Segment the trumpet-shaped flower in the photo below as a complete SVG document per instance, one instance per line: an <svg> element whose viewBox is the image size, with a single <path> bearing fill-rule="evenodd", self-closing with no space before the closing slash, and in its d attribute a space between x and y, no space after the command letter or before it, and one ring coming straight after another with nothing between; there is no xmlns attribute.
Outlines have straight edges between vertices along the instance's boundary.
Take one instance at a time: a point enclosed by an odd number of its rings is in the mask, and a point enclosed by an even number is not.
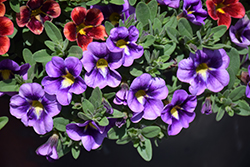
<svg viewBox="0 0 250 167"><path fill-rule="evenodd" d="M250 44L250 21L248 17L246 16L245 15L242 19L238 20L236 24L235 25L230 27L229 32L230 37L232 42L241 47L247 48Z"/></svg>
<svg viewBox="0 0 250 167"><path fill-rule="evenodd" d="M20 9L20 13L16 13L16 21L19 27L22 27L27 26L34 34L39 35L43 32L44 26L44 22L47 21L52 21L53 18L57 18L61 13L61 10L59 5L56 1L52 0L46 0L44 3L44 0L29 0L26 4L26 6L21 6Z"/></svg>
<svg viewBox="0 0 250 167"><path fill-rule="evenodd" d="M250 70L250 64L248 67L248 75L246 76L246 80L245 80L247 83L246 90L245 95L246 93L246 97L250 98L250 80L249 76Z"/></svg>
<svg viewBox="0 0 250 167"><path fill-rule="evenodd" d="M236 18L240 18L244 17L245 13L245 9L243 5L238 1L240 0L207 0L206 3L209 16L214 20L218 20L217 23L219 25L226 25L228 29L231 23L231 17Z"/></svg>
<svg viewBox="0 0 250 167"><path fill-rule="evenodd" d="M27 63L20 66L14 61L9 59L5 59L0 62L0 81L5 80L11 79L14 78L14 75L17 74L23 77L24 80L28 79L27 78L27 72L30 67L31 66ZM1 96L5 94L12 95L17 93L15 92L0 92L0 96Z"/></svg>
<svg viewBox="0 0 250 167"><path fill-rule="evenodd" d="M180 2L180 0L157 0L158 3L162 5L166 5L173 8L179 8Z"/></svg>
<svg viewBox="0 0 250 167"><path fill-rule="evenodd" d="M212 113L212 103L210 97L206 97L205 101L202 106L201 113L204 114L208 115Z"/></svg>
<svg viewBox="0 0 250 167"><path fill-rule="evenodd" d="M186 128L190 127L189 126L189 123L193 121L195 117L195 113L194 111L196 107L197 103L197 100L195 96L189 95L188 94L185 90L176 90L173 95L173 97L171 103L167 104L164 108L161 114L161 118L165 123L169 124L168 129L168 134L171 135L176 135L180 132L183 127Z"/></svg>
<svg viewBox="0 0 250 167"><path fill-rule="evenodd" d="M53 121L52 117L58 115L61 109L61 106L56 100L55 96L53 96L46 94L42 88L42 86L36 83L26 83L20 86L19 94L12 96L10 100L10 113L14 116L19 119L23 122L25 126L33 126L34 129L37 134L41 134L42 135L52 130L53 128Z"/></svg>
<svg viewBox="0 0 250 167"><path fill-rule="evenodd" d="M127 29L126 27L120 27L114 28L110 31L110 35L107 40L106 42L108 49L112 52L122 52L123 54L123 66L127 66L125 67L131 66L134 60L140 58L143 54L143 47L139 45L136 44L136 42L139 36L139 32L137 28L135 26L131 26Z"/></svg>
<svg viewBox="0 0 250 167"><path fill-rule="evenodd" d="M3 2L7 1L5 0L0 0L0 17L3 16L4 16L4 15L6 11L6 10L5 6Z"/></svg>
<svg viewBox="0 0 250 167"><path fill-rule="evenodd" d="M190 84L189 90L192 95L199 95L203 93L206 88L213 92L218 92L222 90L229 82L230 77L226 69L228 67L229 63L229 58L224 49L214 50L204 49L202 50L198 50L195 54L191 53L190 52L189 58L181 60L179 63L177 73L177 77L180 81L185 82Z"/></svg>
<svg viewBox="0 0 250 167"><path fill-rule="evenodd" d="M66 131L68 135L72 140L79 141L81 140L82 143L84 148L88 151L93 150L91 149L96 149L101 146L102 143L104 139L107 135L107 133L109 129L108 127L101 126L97 124L93 121L89 120L84 123L73 123L66 125Z"/></svg>
<svg viewBox="0 0 250 167"><path fill-rule="evenodd" d="M106 45L106 43L93 42L88 45L88 50L83 52L83 56L81 60L83 66L87 72L86 73L84 78L86 83L88 86L93 88L98 87L101 89L108 85L108 86L112 87L116 87L120 84L121 80L121 76L115 69L119 68L122 64L122 53L120 52L114 53L109 51Z"/></svg>
<svg viewBox="0 0 250 167"><path fill-rule="evenodd" d="M198 25L205 24L204 22L204 18L205 20L207 16L207 12L203 9L202 8L202 4L201 0L184 0L183 7L183 12L184 18L185 16L188 20L194 24Z"/></svg>
<svg viewBox="0 0 250 167"><path fill-rule="evenodd" d="M68 22L65 26L63 31L66 38L70 41L77 41L78 46L80 46L83 50L84 52L87 48L88 44L92 42L94 38L95 39L100 40L105 40L104 36L105 37L107 37L106 30L105 32L105 27L101 25L102 22L104 18L102 12L98 9L94 8L87 10L83 7L77 7L72 10L71 15L73 22Z"/></svg>
<svg viewBox="0 0 250 167"><path fill-rule="evenodd" d="M0 15L0 55L2 55L6 53L9 49L10 45L10 40L7 35L11 35L14 31L14 26L12 22L9 18L3 16L2 18Z"/></svg>
<svg viewBox="0 0 250 167"><path fill-rule="evenodd" d="M158 77L152 78L150 74L145 73L140 76L134 79L130 87L128 94L127 102L128 106L134 113L133 117L131 118L132 122L138 123L142 118L149 120L153 120L160 116L163 108L163 104L162 100L166 98L168 94L168 90L164 80Z"/></svg>
<svg viewBox="0 0 250 167"><path fill-rule="evenodd" d="M123 105L121 104L126 105L127 105L127 99L129 87L127 83L121 83L121 87L120 85L121 88L116 94L114 99L113 102L118 105Z"/></svg>
<svg viewBox="0 0 250 167"><path fill-rule="evenodd" d="M37 154L42 156L46 156L47 160L52 161L58 159L59 157L58 158L57 148L59 136L57 134L53 134L47 141L46 143L39 147L36 151Z"/></svg>
<svg viewBox="0 0 250 167"><path fill-rule="evenodd" d="M60 57L53 57L51 61L46 64L46 71L48 75L48 76L44 77L42 81L42 84L44 87L45 92L52 95L56 95L56 97L59 103L63 105L68 105L71 101L72 97L72 93L76 94L80 94L84 92L85 91L87 86L86 85L84 81L81 77L80 75L82 70L82 65L79 59L75 57L69 57L64 60Z"/></svg>

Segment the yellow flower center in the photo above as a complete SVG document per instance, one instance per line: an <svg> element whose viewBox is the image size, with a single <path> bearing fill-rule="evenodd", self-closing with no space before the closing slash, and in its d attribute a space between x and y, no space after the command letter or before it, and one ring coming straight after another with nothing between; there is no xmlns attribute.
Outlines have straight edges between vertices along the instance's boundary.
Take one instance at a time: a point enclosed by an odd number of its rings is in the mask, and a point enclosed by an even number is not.
<svg viewBox="0 0 250 167"><path fill-rule="evenodd" d="M140 90L136 92L135 95L138 101L142 104L143 104L143 100L146 95L146 92L144 90Z"/></svg>
<svg viewBox="0 0 250 167"><path fill-rule="evenodd" d="M36 16L41 14L48 15L46 13L41 10L41 7L42 7L42 6L37 9L31 11L31 16Z"/></svg>
<svg viewBox="0 0 250 167"><path fill-rule="evenodd" d="M117 47L122 48L127 47L125 46L129 43L124 40L125 39L121 39L117 41L116 44Z"/></svg>
<svg viewBox="0 0 250 167"><path fill-rule="evenodd" d="M109 16L109 19L112 25L114 25L114 26L119 23L120 15L118 13L114 12Z"/></svg>
<svg viewBox="0 0 250 167"><path fill-rule="evenodd" d="M105 69L103 68L108 67L108 62L103 58L101 58L97 61L96 66L98 68Z"/></svg>
<svg viewBox="0 0 250 167"><path fill-rule="evenodd" d="M177 109L181 109L177 104L176 106L172 108L170 112L171 112L171 114L174 118L179 119L179 115Z"/></svg>
<svg viewBox="0 0 250 167"><path fill-rule="evenodd" d="M77 31L78 32L82 35L86 35L86 33L85 29L89 28L93 28L93 26L92 25L88 25L88 26L83 23L81 24L77 26L76 25Z"/></svg>
<svg viewBox="0 0 250 167"><path fill-rule="evenodd" d="M215 3L216 7L216 11L220 12L220 13L224 14L225 12L222 8L226 6L229 6L230 4L227 5L223 4L224 0L222 3L216 4Z"/></svg>
<svg viewBox="0 0 250 167"><path fill-rule="evenodd" d="M74 76L67 71L66 75L61 76L65 79L62 81L62 87L65 88L70 86L74 83L75 79Z"/></svg>
<svg viewBox="0 0 250 167"><path fill-rule="evenodd" d="M5 70L0 70L0 72L2 76L3 80L11 79L10 78L10 77L12 73L12 71L7 69L3 69Z"/></svg>
<svg viewBox="0 0 250 167"><path fill-rule="evenodd" d="M44 109L43 105L41 104L42 103L36 100L35 100L33 101L32 102L32 106L35 110L35 115L36 113L37 118L39 118L41 114Z"/></svg>
<svg viewBox="0 0 250 167"><path fill-rule="evenodd" d="M206 73L209 68L206 63L202 63L196 68L196 72L200 74L205 78L206 78Z"/></svg>
<svg viewBox="0 0 250 167"><path fill-rule="evenodd" d="M85 126L84 130L86 131L89 126L96 130L97 130L97 127L92 124L94 123L91 122Z"/></svg>

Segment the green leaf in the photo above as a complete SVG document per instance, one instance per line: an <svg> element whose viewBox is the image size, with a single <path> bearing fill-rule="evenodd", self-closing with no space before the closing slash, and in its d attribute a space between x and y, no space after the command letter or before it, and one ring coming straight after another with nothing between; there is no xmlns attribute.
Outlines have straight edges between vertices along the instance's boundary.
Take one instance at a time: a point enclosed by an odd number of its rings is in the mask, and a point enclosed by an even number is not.
<svg viewBox="0 0 250 167"><path fill-rule="evenodd" d="M126 134L122 137L122 138L117 140L116 143L117 144L126 144L131 141L131 137Z"/></svg>
<svg viewBox="0 0 250 167"><path fill-rule="evenodd" d="M135 4L137 0L129 0L129 4L132 6L135 5Z"/></svg>
<svg viewBox="0 0 250 167"><path fill-rule="evenodd" d="M27 28L24 28L22 31L22 36L24 41L26 45L31 46L32 45L34 40L34 36L32 32Z"/></svg>
<svg viewBox="0 0 250 167"><path fill-rule="evenodd" d="M146 48L153 44L155 40L155 37L152 35L147 35L146 40L145 42L141 44L143 47L144 48Z"/></svg>
<svg viewBox="0 0 250 167"><path fill-rule="evenodd" d="M74 159L77 159L79 157L80 153L80 149L79 148L77 149L74 147L72 147L71 150L72 155Z"/></svg>
<svg viewBox="0 0 250 167"><path fill-rule="evenodd" d="M246 95L245 94L246 86L242 85L240 86L235 89L229 94L229 98L233 101L237 101L238 100L242 97Z"/></svg>
<svg viewBox="0 0 250 167"><path fill-rule="evenodd" d="M17 13L20 13L20 7L19 0L10 0L9 2L11 9Z"/></svg>
<svg viewBox="0 0 250 167"><path fill-rule="evenodd" d="M68 52L69 52L68 57L71 57L69 56L80 58L78 59L82 58L83 52L81 48L82 47L76 46L78 45L74 45L72 46L71 46Z"/></svg>
<svg viewBox="0 0 250 167"><path fill-rule="evenodd" d="M135 66L131 66L130 69L130 74L133 76L137 77L143 74L142 67L139 65L133 65Z"/></svg>
<svg viewBox="0 0 250 167"><path fill-rule="evenodd" d="M77 115L79 118L84 120L85 121L90 120L93 118L91 116L82 112L78 112Z"/></svg>
<svg viewBox="0 0 250 167"><path fill-rule="evenodd" d="M111 92L107 93L104 93L103 96L105 99L109 99L114 97L116 93L117 92Z"/></svg>
<svg viewBox="0 0 250 167"><path fill-rule="evenodd" d="M84 112L84 113L89 114L88 111L91 111L89 112L94 113L95 109L92 103L86 99L85 98L82 102L82 108Z"/></svg>
<svg viewBox="0 0 250 167"><path fill-rule="evenodd" d="M158 136L158 134L159 134L161 130L160 127L156 126L148 126L142 129L142 135L146 137L147 138L152 138Z"/></svg>
<svg viewBox="0 0 250 167"><path fill-rule="evenodd" d="M0 118L0 130L6 125L9 120L8 117L4 116L3 116L1 117Z"/></svg>
<svg viewBox="0 0 250 167"><path fill-rule="evenodd" d="M171 44L166 44L164 47L164 56L170 56L174 51L176 47L176 43L169 43ZM163 60L163 56L161 56L162 58ZM165 62L164 60L163 62Z"/></svg>
<svg viewBox="0 0 250 167"><path fill-rule="evenodd" d="M228 72L230 77L230 80L227 86L227 89L229 89L233 88L235 82L236 76L234 72L231 68L227 69Z"/></svg>
<svg viewBox="0 0 250 167"><path fill-rule="evenodd" d="M102 101L102 93L99 87L96 87L92 92L91 97L90 95L89 101L93 104L95 108L97 108L101 105Z"/></svg>
<svg viewBox="0 0 250 167"><path fill-rule="evenodd" d="M91 0L86 3L87 6L91 6L99 3L101 0Z"/></svg>
<svg viewBox="0 0 250 167"><path fill-rule="evenodd" d="M123 114L125 113L118 111L120 110L113 109L113 113L111 117L112 118L122 118L127 115Z"/></svg>
<svg viewBox="0 0 250 167"><path fill-rule="evenodd" d="M205 48L212 49L213 50L220 49L224 47L228 47L229 46L224 44L218 43L217 44L209 45L201 45Z"/></svg>
<svg viewBox="0 0 250 167"><path fill-rule="evenodd" d="M58 26L55 26L52 22L48 21L47 20L44 24L45 29L46 33L51 40L56 43L60 43L64 41L63 40L60 30L56 27Z"/></svg>
<svg viewBox="0 0 250 167"><path fill-rule="evenodd" d="M179 33L176 29L171 27L167 27L167 33L171 40L172 40L176 43L178 43L178 39L177 38L179 37Z"/></svg>
<svg viewBox="0 0 250 167"><path fill-rule="evenodd" d="M151 12L149 7L143 2L139 2L136 6L136 16L137 20L141 22L143 25L144 26L148 24L148 20L150 20L151 16Z"/></svg>
<svg viewBox="0 0 250 167"><path fill-rule="evenodd" d="M36 62L33 58L32 53L29 49L25 48L24 47L23 53L22 51L23 57L25 62L30 64L31 65L36 64Z"/></svg>
<svg viewBox="0 0 250 167"><path fill-rule="evenodd" d="M58 130L64 132L66 131L66 125L69 124L69 120L62 117L57 117L53 119L54 127Z"/></svg>
<svg viewBox="0 0 250 167"><path fill-rule="evenodd" d="M243 116L249 116L250 114L250 109L249 105L246 101L242 100L239 100L237 109L239 109L239 111L238 112L234 112L237 114Z"/></svg>
<svg viewBox="0 0 250 167"><path fill-rule="evenodd" d="M111 0L108 2L116 5L123 5L124 4L124 0Z"/></svg>
<svg viewBox="0 0 250 167"><path fill-rule="evenodd" d="M33 55L33 59L37 62L43 63L47 63L47 62L51 61L52 57L52 56L49 55L46 49L41 49L43 50L40 50L34 53Z"/></svg>
<svg viewBox="0 0 250 167"><path fill-rule="evenodd" d="M230 69L235 73L233 74L237 74L240 67L240 57L237 50L235 48L231 48L229 49L225 49L226 52L230 59L230 63L229 64L228 69Z"/></svg>
<svg viewBox="0 0 250 167"><path fill-rule="evenodd" d="M140 144L137 148L137 150L138 152L144 160L149 161L152 159L152 148L151 141L149 139L145 139L145 141L142 146Z"/></svg>
<svg viewBox="0 0 250 167"><path fill-rule="evenodd" d="M47 40L43 43L52 51L55 51L56 44L53 42L49 40Z"/></svg>
<svg viewBox="0 0 250 167"><path fill-rule="evenodd" d="M16 80L14 79L7 79L9 80L4 80L0 81L0 92L18 92L19 88L18 84L17 86L16 84Z"/></svg>
<svg viewBox="0 0 250 167"><path fill-rule="evenodd" d="M213 38L215 39L219 39L220 37L224 35L224 34L227 30L227 26L223 25L219 25L221 26L216 26L212 28L210 34L213 34Z"/></svg>
<svg viewBox="0 0 250 167"><path fill-rule="evenodd" d="M111 22L107 21L105 21L105 28L108 35L110 35L111 28L112 30L114 28L114 26Z"/></svg>
<svg viewBox="0 0 250 167"><path fill-rule="evenodd" d="M224 115L225 111L224 109L220 108L219 107L218 112L216 116L216 121L220 121Z"/></svg>
<svg viewBox="0 0 250 167"><path fill-rule="evenodd" d="M166 23L165 26L164 24L165 31L167 27L169 27L176 28L178 23L178 21L175 15L173 14L170 18Z"/></svg>
<svg viewBox="0 0 250 167"><path fill-rule="evenodd" d="M124 136L126 128L127 127L123 126L120 128L117 127L115 126L113 127L109 130L107 134L109 139L117 140L118 139L123 137L121 136Z"/></svg>
<svg viewBox="0 0 250 167"><path fill-rule="evenodd" d="M149 1L150 2L146 5L149 7L151 14L151 21L153 22L156 17L157 13L158 6L158 2L156 0L153 0Z"/></svg>
<svg viewBox="0 0 250 167"><path fill-rule="evenodd" d="M103 117L99 122L98 120L98 124L101 126L107 126L109 123L109 119L108 121L107 117Z"/></svg>
<svg viewBox="0 0 250 167"><path fill-rule="evenodd" d="M193 37L193 33L192 28L186 18L182 18L180 19L179 20L178 25L178 29L179 33L183 36L188 36L186 37L191 38Z"/></svg>

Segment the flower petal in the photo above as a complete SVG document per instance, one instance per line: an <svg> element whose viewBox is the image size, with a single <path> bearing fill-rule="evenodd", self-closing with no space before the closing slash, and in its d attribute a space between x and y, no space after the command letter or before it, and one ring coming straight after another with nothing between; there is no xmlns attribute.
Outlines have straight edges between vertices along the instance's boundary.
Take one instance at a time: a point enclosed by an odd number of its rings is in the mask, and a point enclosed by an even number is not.
<svg viewBox="0 0 250 167"><path fill-rule="evenodd" d="M226 69L221 69L219 70L213 71L209 71L209 76L207 80L207 88L212 91L214 92L218 92L224 88L224 86L225 86L229 83L230 77Z"/></svg>
<svg viewBox="0 0 250 167"><path fill-rule="evenodd" d="M86 18L85 20L85 24L88 25L100 25L104 19L104 17L102 13L99 9L95 8L91 8L93 9L89 9L87 12Z"/></svg>
<svg viewBox="0 0 250 167"><path fill-rule="evenodd" d="M5 5L1 2L0 3L0 18L2 15L3 17L6 11Z"/></svg>
<svg viewBox="0 0 250 167"><path fill-rule="evenodd" d="M26 83L22 85L21 84L19 91L19 95L28 99L37 100L38 100L42 97L44 96L44 90L43 90L41 85L37 83Z"/></svg>
<svg viewBox="0 0 250 167"><path fill-rule="evenodd" d="M76 31L76 26L73 22L69 22L65 24L63 32L66 38L70 41L75 41L76 39L77 34Z"/></svg>
<svg viewBox="0 0 250 167"><path fill-rule="evenodd" d="M80 77L75 78L75 82L74 83L69 90L69 92L71 92L75 94L79 94L83 93L86 89L87 87L83 79L79 76Z"/></svg>
<svg viewBox="0 0 250 167"><path fill-rule="evenodd" d="M6 53L9 49L10 45L10 39L6 36L0 36L0 55L2 55Z"/></svg>
<svg viewBox="0 0 250 167"><path fill-rule="evenodd" d="M52 60L47 63L45 67L46 69L46 73L47 71L48 76L55 78L59 77L63 75L65 75L65 67L64 60L60 57L56 57L56 56L52 58Z"/></svg>
<svg viewBox="0 0 250 167"><path fill-rule="evenodd" d="M76 7L72 10L71 15L71 17L73 21L76 25L80 25L82 22L83 24L86 16L87 11L86 8L82 7Z"/></svg>
<svg viewBox="0 0 250 167"><path fill-rule="evenodd" d="M69 88L64 88L66 89L59 89L56 95L57 99L60 104L66 106L64 105L69 105L71 101L72 97L72 93L70 93L68 92Z"/></svg>
<svg viewBox="0 0 250 167"><path fill-rule="evenodd" d="M38 20L34 17L31 17L29 22L28 22L27 26L34 34L39 35L43 32L44 25Z"/></svg>
<svg viewBox="0 0 250 167"><path fill-rule="evenodd" d="M78 32L77 38L77 42L78 46L80 46L81 47L83 51L87 50L87 46L93 41L93 38L89 37L90 36L80 35Z"/></svg>
<svg viewBox="0 0 250 167"><path fill-rule="evenodd" d="M86 73L84 79L86 83L88 86L93 88L98 87L101 89L105 87L107 85L107 81L106 80L103 76L103 75L99 73L99 70L95 68L94 70L93 68L93 71L89 73Z"/></svg>
<svg viewBox="0 0 250 167"><path fill-rule="evenodd" d="M105 40L104 36L105 37L107 37L107 34L104 26L103 25L99 25L99 26L91 28L86 28L84 31L86 32L87 36L91 37L98 40L100 39L101 40Z"/></svg>
<svg viewBox="0 0 250 167"><path fill-rule="evenodd" d="M60 6L56 1L52 0L46 0L43 4L41 8L42 11L50 16L51 16L54 18L60 17L58 16L61 14L61 10Z"/></svg>
<svg viewBox="0 0 250 167"><path fill-rule="evenodd" d="M144 110L144 106L139 102L135 95L136 91L135 93L134 91L130 89L128 93L127 103L130 109L134 112L142 112Z"/></svg>
<svg viewBox="0 0 250 167"><path fill-rule="evenodd" d="M69 137L74 140L77 141L81 140L81 138L84 134L84 128L79 127L77 124L73 123L66 125L66 131Z"/></svg>
<svg viewBox="0 0 250 167"><path fill-rule="evenodd" d="M223 8L224 11L230 15L232 16L230 17L239 18L243 18L245 14L245 9L243 5L239 2L232 4L227 6Z"/></svg>
<svg viewBox="0 0 250 167"><path fill-rule="evenodd" d="M164 80L162 78L156 77L151 79L151 82L146 92L147 95L153 98L158 99L164 99L166 98L168 94L168 90Z"/></svg>
<svg viewBox="0 0 250 167"><path fill-rule="evenodd" d="M217 22L218 25L226 25L228 30L229 26L230 28L231 22L231 18L229 14L227 13L221 14L223 13L217 12L219 18Z"/></svg>
<svg viewBox="0 0 250 167"><path fill-rule="evenodd" d="M47 93L52 95L57 93L57 92L60 88L62 80L63 80L62 78L58 79L59 78L53 78L46 76L45 76L42 81L41 83L44 87L44 91L47 92Z"/></svg>
<svg viewBox="0 0 250 167"><path fill-rule="evenodd" d="M31 12L27 6L21 6L20 9L20 13L16 13L16 21L19 27L23 27L28 23L31 16Z"/></svg>
<svg viewBox="0 0 250 167"><path fill-rule="evenodd" d="M217 20L218 18L218 16L216 11L216 7L213 1L211 0L207 0L206 2L207 10L209 15L213 20Z"/></svg>
<svg viewBox="0 0 250 167"><path fill-rule="evenodd" d="M14 26L12 22L9 18L5 17L0 17L0 26L1 24L0 29L0 36L2 36L11 35L14 31Z"/></svg>
<svg viewBox="0 0 250 167"><path fill-rule="evenodd" d="M160 116L164 106L163 105L162 101L158 99L154 98L156 99L146 98L146 101L144 107L144 113L143 118L147 119L148 120L153 120L157 118L159 116Z"/></svg>
<svg viewBox="0 0 250 167"><path fill-rule="evenodd" d="M111 87L117 87L120 83L122 78L120 74L116 71L112 69L110 69L108 74L107 77L107 85Z"/></svg>
<svg viewBox="0 0 250 167"><path fill-rule="evenodd" d="M10 102L10 111L11 115L12 115L19 119L23 117L23 115L26 115L28 108L29 110L30 104L24 99L26 98L24 98L19 95L15 95L11 97Z"/></svg>
<svg viewBox="0 0 250 167"><path fill-rule="evenodd" d="M75 77L79 76L82 70L82 64L80 60L78 58L74 57L69 57L67 58L66 58L64 62L66 67L70 74L71 74Z"/></svg>
<svg viewBox="0 0 250 167"><path fill-rule="evenodd" d="M44 0L30 0L27 2L27 6L32 10L37 9L42 5Z"/></svg>

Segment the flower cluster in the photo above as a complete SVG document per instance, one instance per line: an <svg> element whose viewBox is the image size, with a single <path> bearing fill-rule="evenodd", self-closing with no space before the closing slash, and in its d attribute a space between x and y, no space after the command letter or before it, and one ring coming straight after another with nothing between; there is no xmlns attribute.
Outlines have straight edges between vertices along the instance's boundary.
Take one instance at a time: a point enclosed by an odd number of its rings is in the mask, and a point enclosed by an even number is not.
<svg viewBox="0 0 250 167"><path fill-rule="evenodd" d="M145 161L151 160L152 154L151 138L160 139L164 137L177 135L183 131L187 131L191 123L195 121L197 112L208 115L215 114L218 122L226 112L230 116L236 115L250 116L250 63L249 59L250 31L249 9L244 8L245 3L238 0L206 0L206 2L199 0L152 0L140 1L136 0L88 1L67 1L41 0L16 1L17 6L5 5L5 0L0 0L0 7L0 76L0 96L10 96L10 113L28 127L32 127L38 135L50 136L47 141L36 150L37 155L45 156L49 161L54 161L71 151L74 158L78 158L80 152L82 148L88 151L98 149L103 143L105 138L116 140L116 144L125 144L131 142Z"/></svg>

